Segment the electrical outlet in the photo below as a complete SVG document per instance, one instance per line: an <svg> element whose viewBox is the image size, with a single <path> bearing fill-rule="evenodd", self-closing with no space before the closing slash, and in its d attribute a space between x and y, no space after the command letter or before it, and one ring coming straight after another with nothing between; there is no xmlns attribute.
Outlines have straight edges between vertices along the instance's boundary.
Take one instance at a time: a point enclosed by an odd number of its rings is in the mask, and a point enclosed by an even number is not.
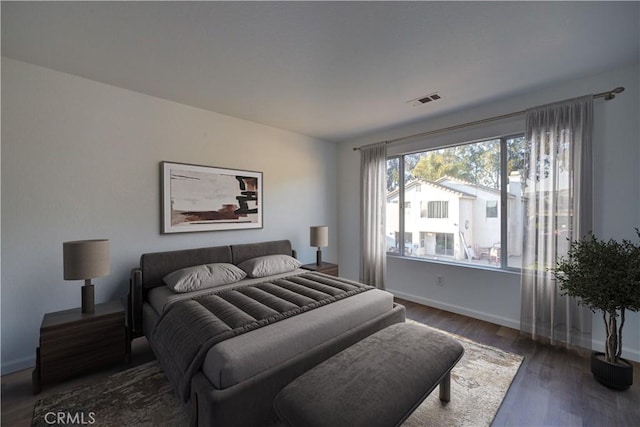
<svg viewBox="0 0 640 427"><path fill-rule="evenodd" d="M442 275L437 275L436 277L437 281L437 285L442 286L444 286L444 276Z"/></svg>

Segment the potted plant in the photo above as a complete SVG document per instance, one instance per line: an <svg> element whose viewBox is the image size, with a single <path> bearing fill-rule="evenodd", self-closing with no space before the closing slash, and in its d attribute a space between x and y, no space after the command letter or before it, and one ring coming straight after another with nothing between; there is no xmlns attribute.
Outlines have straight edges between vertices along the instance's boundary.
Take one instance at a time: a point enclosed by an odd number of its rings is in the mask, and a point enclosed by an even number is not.
<svg viewBox="0 0 640 427"><path fill-rule="evenodd" d="M620 390L627 390L633 383L633 365L621 357L623 332L626 311L640 311L640 244L635 244L628 240L616 241L612 239L605 241L598 239L591 233L583 240L571 242L566 256L560 258L551 270L564 294L576 297L579 304L586 305L595 313L601 311L606 331L605 353L592 352L591 370L596 380L609 387ZM636 227L636 233L640 238L640 232Z"/></svg>

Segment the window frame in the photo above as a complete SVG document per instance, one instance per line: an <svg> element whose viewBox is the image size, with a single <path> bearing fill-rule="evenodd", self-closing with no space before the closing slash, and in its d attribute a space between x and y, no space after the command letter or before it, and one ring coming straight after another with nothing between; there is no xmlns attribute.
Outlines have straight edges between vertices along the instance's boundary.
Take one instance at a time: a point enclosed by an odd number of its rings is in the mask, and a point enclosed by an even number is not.
<svg viewBox="0 0 640 427"><path fill-rule="evenodd" d="M435 232L436 248L436 254L441 255L447 256L451 256L453 252L454 248L453 242L454 240L454 233L439 232ZM444 238L444 249L445 253L438 253L438 243L441 238ZM451 252L451 254L448 253L449 249Z"/></svg>
<svg viewBox="0 0 640 427"><path fill-rule="evenodd" d="M486 202L485 211L485 215L486 219L498 219L499 217L498 213L499 211L499 207L500 201L498 200L487 200ZM489 209L492 209L492 213L493 213L493 209L495 209L495 215L489 215ZM495 202L495 206L489 206L490 202L493 205Z"/></svg>
<svg viewBox="0 0 640 427"><path fill-rule="evenodd" d="M498 207L499 215L490 219L500 220L500 266L456 262L439 259L421 258L405 254L405 244L400 245L397 253L387 252L387 256L403 258L420 262L438 263L470 268L487 269L494 271L503 271L517 273L521 273L522 266L516 267L508 265L508 175L507 171L508 161L508 152L507 141L524 137L524 132L518 132L494 137L489 137L467 141L460 143L429 147L422 149L388 156L387 161L397 158L398 166L398 206L399 210L398 223L398 241L405 242L405 211L404 207L405 193L405 162L404 157L407 155L473 144L485 141L499 140L500 154L500 197L498 201Z"/></svg>
<svg viewBox="0 0 640 427"><path fill-rule="evenodd" d="M426 219L448 219L449 217L448 200L431 200L427 202L427 214Z"/></svg>

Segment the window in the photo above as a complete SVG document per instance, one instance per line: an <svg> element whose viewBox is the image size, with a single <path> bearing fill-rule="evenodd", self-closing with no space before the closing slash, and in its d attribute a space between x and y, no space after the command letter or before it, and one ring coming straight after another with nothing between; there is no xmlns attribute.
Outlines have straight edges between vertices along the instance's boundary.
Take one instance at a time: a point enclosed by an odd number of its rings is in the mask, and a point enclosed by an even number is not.
<svg viewBox="0 0 640 427"><path fill-rule="evenodd" d="M524 136L505 137L391 157L387 163L387 239L388 253L401 256L458 263L496 268L520 268L524 205L526 198L522 192L520 175L524 162ZM411 205L420 207L419 213L411 214Z"/></svg>
<svg viewBox="0 0 640 427"><path fill-rule="evenodd" d="M427 218L448 218L448 201L428 201L428 207Z"/></svg>
<svg viewBox="0 0 640 427"><path fill-rule="evenodd" d="M396 254L400 254L400 218L399 216L401 209L399 186L399 158L391 158L387 160L387 194L385 242L386 240L387 253Z"/></svg>
<svg viewBox="0 0 640 427"><path fill-rule="evenodd" d="M424 201L420 201L420 209L421 213L420 217L423 218L427 218L427 206Z"/></svg>
<svg viewBox="0 0 640 427"><path fill-rule="evenodd" d="M436 233L436 254L442 255L453 256L454 252L453 244L454 238L452 233Z"/></svg>
<svg viewBox="0 0 640 427"><path fill-rule="evenodd" d="M488 200L486 203L486 218L498 218L498 201L496 200Z"/></svg>

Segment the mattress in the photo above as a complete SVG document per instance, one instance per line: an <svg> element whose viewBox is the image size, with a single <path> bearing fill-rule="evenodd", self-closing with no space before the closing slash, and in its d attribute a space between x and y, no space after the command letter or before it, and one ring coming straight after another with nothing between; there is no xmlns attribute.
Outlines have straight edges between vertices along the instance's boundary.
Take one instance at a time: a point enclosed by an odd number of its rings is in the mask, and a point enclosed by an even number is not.
<svg viewBox="0 0 640 427"><path fill-rule="evenodd" d="M209 350L202 366L202 371L216 389L225 389L285 362L290 359L393 309L393 295L375 288L344 299L220 342ZM148 299L149 304L145 304L145 310L160 313L172 304L180 300L211 292L211 289L181 294L176 294L164 286L149 290ZM218 290L267 281L271 279L309 272L305 270L296 271L266 278L248 279L223 287L215 288ZM147 312L149 318L157 317Z"/></svg>
<svg viewBox="0 0 640 427"><path fill-rule="evenodd" d="M202 367L203 372L216 389L225 389L274 367L286 361L393 309L393 295L385 291L373 289L335 302L224 341L214 346L209 350Z"/></svg>

